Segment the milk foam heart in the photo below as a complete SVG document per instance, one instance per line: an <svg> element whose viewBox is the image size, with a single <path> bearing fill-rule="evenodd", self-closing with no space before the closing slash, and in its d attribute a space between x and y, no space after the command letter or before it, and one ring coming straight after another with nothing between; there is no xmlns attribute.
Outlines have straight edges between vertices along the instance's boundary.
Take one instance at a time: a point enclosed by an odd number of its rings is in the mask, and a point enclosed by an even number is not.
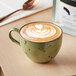
<svg viewBox="0 0 76 76"><path fill-rule="evenodd" d="M43 25L39 24L40 25L36 25L34 26L38 29L42 29L43 27Z"/></svg>
<svg viewBox="0 0 76 76"><path fill-rule="evenodd" d="M60 35L61 29L58 27L54 25L46 23L32 23L34 24L29 24L23 27L20 32L22 37L28 40L33 41L39 42L43 42L55 39L56 38Z"/></svg>
<svg viewBox="0 0 76 76"><path fill-rule="evenodd" d="M40 24L41 25L30 26L30 27L26 29L26 33L29 37L38 38L43 38L50 37L54 35L55 35L56 31L56 29L54 27L45 25L45 28L44 26Z"/></svg>

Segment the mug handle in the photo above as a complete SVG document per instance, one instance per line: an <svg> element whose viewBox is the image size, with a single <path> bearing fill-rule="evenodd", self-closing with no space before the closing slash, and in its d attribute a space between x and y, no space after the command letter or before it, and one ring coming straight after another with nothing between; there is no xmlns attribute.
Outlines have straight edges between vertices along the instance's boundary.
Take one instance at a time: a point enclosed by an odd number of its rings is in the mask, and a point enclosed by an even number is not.
<svg viewBox="0 0 76 76"><path fill-rule="evenodd" d="M12 33L14 31L18 33L19 35L19 29L18 28L14 28L10 30L9 33L9 37L11 40L13 42L19 45L20 45L20 42L13 38Z"/></svg>

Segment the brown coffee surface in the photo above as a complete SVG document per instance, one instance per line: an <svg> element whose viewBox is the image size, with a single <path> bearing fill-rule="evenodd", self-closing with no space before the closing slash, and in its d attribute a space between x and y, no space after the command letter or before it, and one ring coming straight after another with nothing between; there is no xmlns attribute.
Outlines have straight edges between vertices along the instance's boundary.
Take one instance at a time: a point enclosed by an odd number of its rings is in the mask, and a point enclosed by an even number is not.
<svg viewBox="0 0 76 76"><path fill-rule="evenodd" d="M57 26L53 24L49 23L44 22L46 23L42 22L37 22L39 23L35 22L37 23L31 23L26 25L21 28L20 33L23 38L30 41L37 42L47 42L53 40L57 38L61 35L61 29Z"/></svg>

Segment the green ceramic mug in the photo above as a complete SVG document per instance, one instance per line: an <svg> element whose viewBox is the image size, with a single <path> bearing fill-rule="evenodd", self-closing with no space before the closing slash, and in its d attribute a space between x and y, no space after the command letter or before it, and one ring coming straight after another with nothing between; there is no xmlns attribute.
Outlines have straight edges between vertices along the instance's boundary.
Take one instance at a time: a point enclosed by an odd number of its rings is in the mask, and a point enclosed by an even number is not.
<svg viewBox="0 0 76 76"><path fill-rule="evenodd" d="M59 51L60 47L61 47L62 39L62 33L63 35L62 29L60 35L56 38L53 40L48 41L44 42L36 42L28 40L23 38L20 33L21 29L28 25L27 23L26 25L22 26L20 30L18 28L14 28L10 30L9 34L9 38L14 42L22 47L24 51L24 54L25 52L27 56L33 61L39 63L47 63L48 62L56 56ZM13 31L17 32L20 36L20 41L18 41L12 37L12 33ZM33 23L28 23L30 24L37 23L39 22L31 22ZM54 24L55 26L61 29L61 28L57 26ZM49 24L51 24L50 22Z"/></svg>

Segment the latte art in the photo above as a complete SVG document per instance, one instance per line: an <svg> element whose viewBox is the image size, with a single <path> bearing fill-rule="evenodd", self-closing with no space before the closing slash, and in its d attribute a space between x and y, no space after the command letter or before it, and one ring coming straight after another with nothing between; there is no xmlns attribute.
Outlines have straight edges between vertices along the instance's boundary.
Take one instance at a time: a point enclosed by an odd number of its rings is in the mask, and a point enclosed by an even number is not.
<svg viewBox="0 0 76 76"><path fill-rule="evenodd" d="M51 26L51 28L49 25L49 28L46 24L44 28L44 26L40 24L41 25L30 26L30 27L26 29L26 34L30 37L39 38L43 38L50 37L54 35L55 35L56 32L55 28Z"/></svg>
<svg viewBox="0 0 76 76"><path fill-rule="evenodd" d="M56 38L60 36L61 32L61 29L55 25L48 23L38 23L40 22L36 23L28 24L23 27L22 28L20 31L21 36L25 39L30 41L39 42L45 42L56 39Z"/></svg>

